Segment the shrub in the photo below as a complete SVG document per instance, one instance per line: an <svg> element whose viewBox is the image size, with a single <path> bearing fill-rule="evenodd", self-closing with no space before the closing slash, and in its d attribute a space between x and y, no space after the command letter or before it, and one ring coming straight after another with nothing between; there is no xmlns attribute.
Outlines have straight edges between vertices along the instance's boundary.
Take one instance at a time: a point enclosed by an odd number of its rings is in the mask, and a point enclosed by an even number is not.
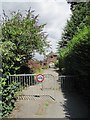
<svg viewBox="0 0 90 120"><path fill-rule="evenodd" d="M77 74L82 75L86 74L84 75L89 75L90 67L90 55L89 57L90 53L90 39L89 41L90 35L89 37L90 31L90 27L85 27L84 29L80 31L77 35L74 36L72 40L68 43L67 47L62 49L60 52L59 67L61 68L59 69L64 68L65 68L65 74Z"/></svg>
<svg viewBox="0 0 90 120"><path fill-rule="evenodd" d="M6 83L6 79L2 78L0 80L0 95L1 97L0 102L1 116L0 117L6 117L12 110L15 104L14 105L16 98L15 94L19 89L20 83L17 83L13 82L12 84L8 85Z"/></svg>

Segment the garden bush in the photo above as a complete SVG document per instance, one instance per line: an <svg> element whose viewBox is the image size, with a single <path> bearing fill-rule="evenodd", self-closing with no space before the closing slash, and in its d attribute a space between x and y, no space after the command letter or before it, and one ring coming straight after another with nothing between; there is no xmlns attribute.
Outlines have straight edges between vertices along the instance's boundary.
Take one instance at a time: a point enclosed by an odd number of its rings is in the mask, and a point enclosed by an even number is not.
<svg viewBox="0 0 90 120"><path fill-rule="evenodd" d="M13 83L9 85L6 84L6 79L5 78L1 78L0 81L0 97L1 95L0 104L1 113L0 116L1 114L0 118L4 118L5 117L11 112L15 105L16 97L16 92L19 91L20 85L20 83L11 82Z"/></svg>
<svg viewBox="0 0 90 120"><path fill-rule="evenodd" d="M76 75L78 79L76 81L76 85L75 85L78 90L83 92L86 95L88 95L89 87L87 87L89 82L90 65L90 27L85 27L84 29L80 31L77 35L74 36L72 40L68 43L67 47L62 49L60 52L59 66L62 73L62 74L71 75ZM63 72L62 70L63 68Z"/></svg>
<svg viewBox="0 0 90 120"><path fill-rule="evenodd" d="M89 37L90 31L90 27L85 27L84 29L80 31L77 35L74 36L72 40L68 43L67 47L62 49L60 52L59 66L61 70L61 68L65 68L64 70L66 71L63 73L68 74L72 74L76 75L74 74L78 75L76 74L81 75L89 75L90 69L90 55L89 57L90 53L90 39L89 41L90 35Z"/></svg>

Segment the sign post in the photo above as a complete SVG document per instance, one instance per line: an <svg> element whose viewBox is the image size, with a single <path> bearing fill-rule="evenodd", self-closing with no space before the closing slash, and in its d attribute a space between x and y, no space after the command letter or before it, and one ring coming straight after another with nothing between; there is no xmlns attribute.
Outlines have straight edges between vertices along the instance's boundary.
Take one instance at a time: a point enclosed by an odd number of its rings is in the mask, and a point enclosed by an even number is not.
<svg viewBox="0 0 90 120"><path fill-rule="evenodd" d="M36 81L39 82L43 82L44 81L44 75L40 74L36 75ZM42 91L43 89L43 83L42 84Z"/></svg>

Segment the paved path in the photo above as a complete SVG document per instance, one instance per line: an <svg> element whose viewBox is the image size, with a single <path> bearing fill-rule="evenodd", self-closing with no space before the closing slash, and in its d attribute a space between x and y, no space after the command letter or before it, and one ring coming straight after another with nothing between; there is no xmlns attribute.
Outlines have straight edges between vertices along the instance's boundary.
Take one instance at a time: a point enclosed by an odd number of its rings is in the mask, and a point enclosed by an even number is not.
<svg viewBox="0 0 90 120"><path fill-rule="evenodd" d="M60 85L57 81L58 79L58 73L53 69L47 69L49 70L45 70L44 73L52 74L54 76L56 83L56 88L54 96L53 95L51 91L47 90L48 95L46 96L43 96L43 95L39 97L40 96L29 96L31 89L36 89L36 93L41 92L39 88L41 86L35 86L31 88L32 87L30 87L23 91L23 95L27 95L25 96L23 96L23 100L19 100L16 102L16 106L15 108L9 117L12 118L64 118L68 117L77 118L86 118L88 114L88 110L86 104L83 100L81 96L82 95L79 95L74 92L69 92L71 93L65 92L64 94L61 90ZM55 100L51 98L55 97ZM51 96L50 98L49 94L51 94Z"/></svg>

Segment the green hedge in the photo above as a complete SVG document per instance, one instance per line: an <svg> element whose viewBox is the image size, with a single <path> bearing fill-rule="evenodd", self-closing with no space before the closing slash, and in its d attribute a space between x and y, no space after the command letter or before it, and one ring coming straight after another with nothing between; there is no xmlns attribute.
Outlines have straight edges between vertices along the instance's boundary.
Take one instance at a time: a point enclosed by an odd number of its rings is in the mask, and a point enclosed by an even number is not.
<svg viewBox="0 0 90 120"><path fill-rule="evenodd" d="M0 110L1 114L0 112L0 118L4 118L5 117L11 112L14 107L15 99L16 101L15 94L19 89L20 85L20 83L17 83L13 82L12 84L8 85L6 83L6 79L5 78L1 78L0 81L0 97L1 95L0 104L0 108L1 112Z"/></svg>
<svg viewBox="0 0 90 120"><path fill-rule="evenodd" d="M59 54L59 66L61 73L61 74L70 75L76 75L77 77L75 84L75 87L78 92L80 91L81 92L86 96L90 95L89 90L90 92L88 84L89 82L90 66L90 27L85 27L85 28L78 32L68 44L66 47L67 48L62 48Z"/></svg>
<svg viewBox="0 0 90 120"><path fill-rule="evenodd" d="M59 64L60 70L63 68L64 68L64 74L73 74L84 75L88 75L90 71L90 39L89 41L90 37L90 27L85 27L85 28L75 35L72 40L68 43L67 47L62 49L60 52Z"/></svg>

